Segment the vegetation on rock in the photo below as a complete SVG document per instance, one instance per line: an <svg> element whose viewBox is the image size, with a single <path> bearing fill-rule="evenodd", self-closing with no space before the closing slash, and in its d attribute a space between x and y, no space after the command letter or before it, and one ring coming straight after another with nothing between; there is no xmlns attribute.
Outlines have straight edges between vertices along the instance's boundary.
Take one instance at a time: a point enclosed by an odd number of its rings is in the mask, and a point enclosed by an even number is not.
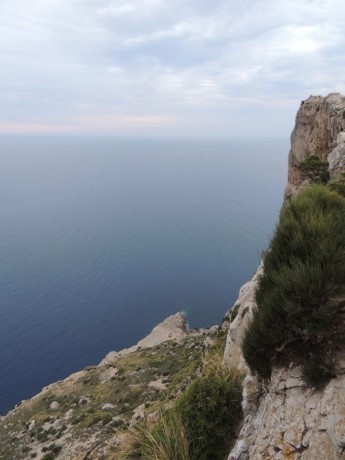
<svg viewBox="0 0 345 460"><path fill-rule="evenodd" d="M200 452L202 452L204 458L208 460L223 460L230 449L235 438L235 433L242 416L241 402L242 398L242 375L235 370L216 369L209 372L195 380L177 401L174 409L179 414L184 425L189 443L190 458L196 458L201 459Z"/></svg>
<svg viewBox="0 0 345 460"><path fill-rule="evenodd" d="M222 366L223 347L216 343L204 362L202 371L175 402L171 408L161 413L160 421L151 428L146 422L128 432L128 436L120 454L120 459L163 460L221 460L225 458L234 442L238 425L242 418L242 385L243 375L235 369L227 369Z"/></svg>
<svg viewBox="0 0 345 460"><path fill-rule="evenodd" d="M288 363L293 360L304 367L306 377L312 385L316 385L332 375L333 351L342 334L340 320L341 304L333 298L339 296L345 285L345 199L321 185L312 185L281 211L279 222L270 246L264 257L264 273L259 281L256 297L257 306L253 313L253 318L246 331L242 345L244 356L251 370L265 378L270 378L272 363Z"/></svg>
<svg viewBox="0 0 345 460"><path fill-rule="evenodd" d="M324 184L328 182L330 178L328 167L328 161L322 160L319 156L315 155L311 155L305 160L300 162L298 166L301 172L302 177L309 179L313 183L322 183Z"/></svg>
<svg viewBox="0 0 345 460"><path fill-rule="evenodd" d="M329 186L330 190L334 191L340 195L344 197L345 197L345 171L342 171L338 177L328 183L328 188Z"/></svg>

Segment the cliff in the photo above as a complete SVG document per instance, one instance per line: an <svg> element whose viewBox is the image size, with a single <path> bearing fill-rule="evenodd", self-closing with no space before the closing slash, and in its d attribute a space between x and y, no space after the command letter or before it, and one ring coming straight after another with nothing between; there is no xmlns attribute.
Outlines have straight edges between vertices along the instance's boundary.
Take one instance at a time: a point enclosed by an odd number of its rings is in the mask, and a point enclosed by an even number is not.
<svg viewBox="0 0 345 460"><path fill-rule="evenodd" d="M345 347L338 346L334 356L334 375L320 388L313 388L306 380L301 367L292 362L273 366L270 379L265 382L250 372L243 358L241 346L246 329L253 316L255 305L255 295L260 276L265 268L261 265L252 279L241 290L236 305L238 313L229 328L223 362L231 366L239 366L248 372L244 382L243 401L244 421L236 443L227 460L292 459L316 460L321 459L345 459ZM329 161L331 179L335 179L345 164L345 97L339 94L331 94L327 97L313 96L302 102L296 117L296 122L291 137L291 149L289 155L288 183L285 193L285 200L289 201L310 184L302 176L297 165L313 153ZM344 309L344 297L340 296L335 301L341 313Z"/></svg>
<svg viewBox="0 0 345 460"><path fill-rule="evenodd" d="M338 140L343 143L340 138L338 139L338 134L345 131L345 97L338 93L331 93L327 97L315 96L311 96L301 103L300 107L297 114L294 128L291 135L291 147L288 159L288 183L285 192L285 199L289 199L296 194L308 184L301 175L298 164L312 154L317 155L325 160L332 151L337 145ZM332 164L331 167L336 166Z"/></svg>

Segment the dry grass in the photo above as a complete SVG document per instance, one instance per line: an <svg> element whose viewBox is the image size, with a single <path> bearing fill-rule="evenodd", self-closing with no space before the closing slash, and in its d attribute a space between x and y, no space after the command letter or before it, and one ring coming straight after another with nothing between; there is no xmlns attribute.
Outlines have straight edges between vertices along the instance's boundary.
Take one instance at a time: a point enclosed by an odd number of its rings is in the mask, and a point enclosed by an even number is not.
<svg viewBox="0 0 345 460"><path fill-rule="evenodd" d="M146 420L130 429L120 446L117 453L118 460L138 459L147 460L191 460L189 454L189 445L181 418L178 414L172 413L168 416L161 416L161 420L154 428L150 428Z"/></svg>

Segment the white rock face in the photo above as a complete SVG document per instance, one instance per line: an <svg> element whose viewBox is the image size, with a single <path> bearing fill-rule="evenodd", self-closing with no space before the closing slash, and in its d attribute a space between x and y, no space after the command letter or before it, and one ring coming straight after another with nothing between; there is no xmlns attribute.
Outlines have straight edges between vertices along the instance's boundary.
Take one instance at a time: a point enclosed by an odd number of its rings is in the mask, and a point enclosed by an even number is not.
<svg viewBox="0 0 345 460"><path fill-rule="evenodd" d="M335 142L335 147L328 156L327 159L329 163L329 167L331 179L336 179L339 174L341 170L345 168L345 132L339 133Z"/></svg>
<svg viewBox="0 0 345 460"><path fill-rule="evenodd" d="M229 327L223 361L225 365L238 368L244 371L249 371L242 354L241 345L245 329L252 317L252 310L255 305L255 292L259 278L263 273L263 266L261 263L251 281L248 282L240 289L239 296L235 303L235 306L239 306L238 312L236 318L231 322Z"/></svg>
<svg viewBox="0 0 345 460"><path fill-rule="evenodd" d="M187 318L180 312L167 318L153 329L150 334L133 346L127 349L124 349L118 352L113 351L107 354L105 358L101 361L100 365L106 365L112 362L119 356L123 356L133 352L141 348L149 348L170 340L178 341L183 339L188 335L192 335L192 332L188 332Z"/></svg>
<svg viewBox="0 0 345 460"><path fill-rule="evenodd" d="M287 369L274 369L269 387L265 388L259 384L255 377L248 375L244 384L244 394L243 407L245 415L245 419L237 442L227 460L293 459L318 460L345 459L345 375L340 375L330 381L323 390L317 390L307 387L302 377L300 367L291 367Z"/></svg>
<svg viewBox="0 0 345 460"><path fill-rule="evenodd" d="M311 154L316 154L325 160L331 151L338 134L345 131L345 97L338 93L332 93L325 97L317 96L311 96L302 102L296 116L295 126L291 135L291 146L288 163L288 183L285 193L285 200L289 200L293 196L308 185L308 181L303 180L297 165Z"/></svg>

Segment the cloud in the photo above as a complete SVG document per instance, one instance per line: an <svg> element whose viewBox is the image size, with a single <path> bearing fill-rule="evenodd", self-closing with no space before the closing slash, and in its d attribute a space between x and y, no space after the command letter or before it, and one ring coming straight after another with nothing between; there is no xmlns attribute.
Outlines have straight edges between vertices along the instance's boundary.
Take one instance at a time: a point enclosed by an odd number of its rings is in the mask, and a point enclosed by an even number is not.
<svg viewBox="0 0 345 460"><path fill-rule="evenodd" d="M46 130L79 132L84 129L102 132L107 131L132 133L167 134L185 134L186 125L193 135L228 135L245 134L248 125L260 124L260 132L270 133L270 119L276 125L281 109L281 126L277 133L287 135L291 127L286 125L286 112L293 119L300 100L311 94L345 91L343 79L345 38L343 32L345 14L341 0L282 0L234 1L177 0L173 3L166 0L68 0L3 0L0 5L0 30L2 39L0 45L1 84L0 89L0 119L7 120L2 126L1 131ZM240 111L248 116L242 128L233 121ZM266 127L256 117L257 110L265 111Z"/></svg>

